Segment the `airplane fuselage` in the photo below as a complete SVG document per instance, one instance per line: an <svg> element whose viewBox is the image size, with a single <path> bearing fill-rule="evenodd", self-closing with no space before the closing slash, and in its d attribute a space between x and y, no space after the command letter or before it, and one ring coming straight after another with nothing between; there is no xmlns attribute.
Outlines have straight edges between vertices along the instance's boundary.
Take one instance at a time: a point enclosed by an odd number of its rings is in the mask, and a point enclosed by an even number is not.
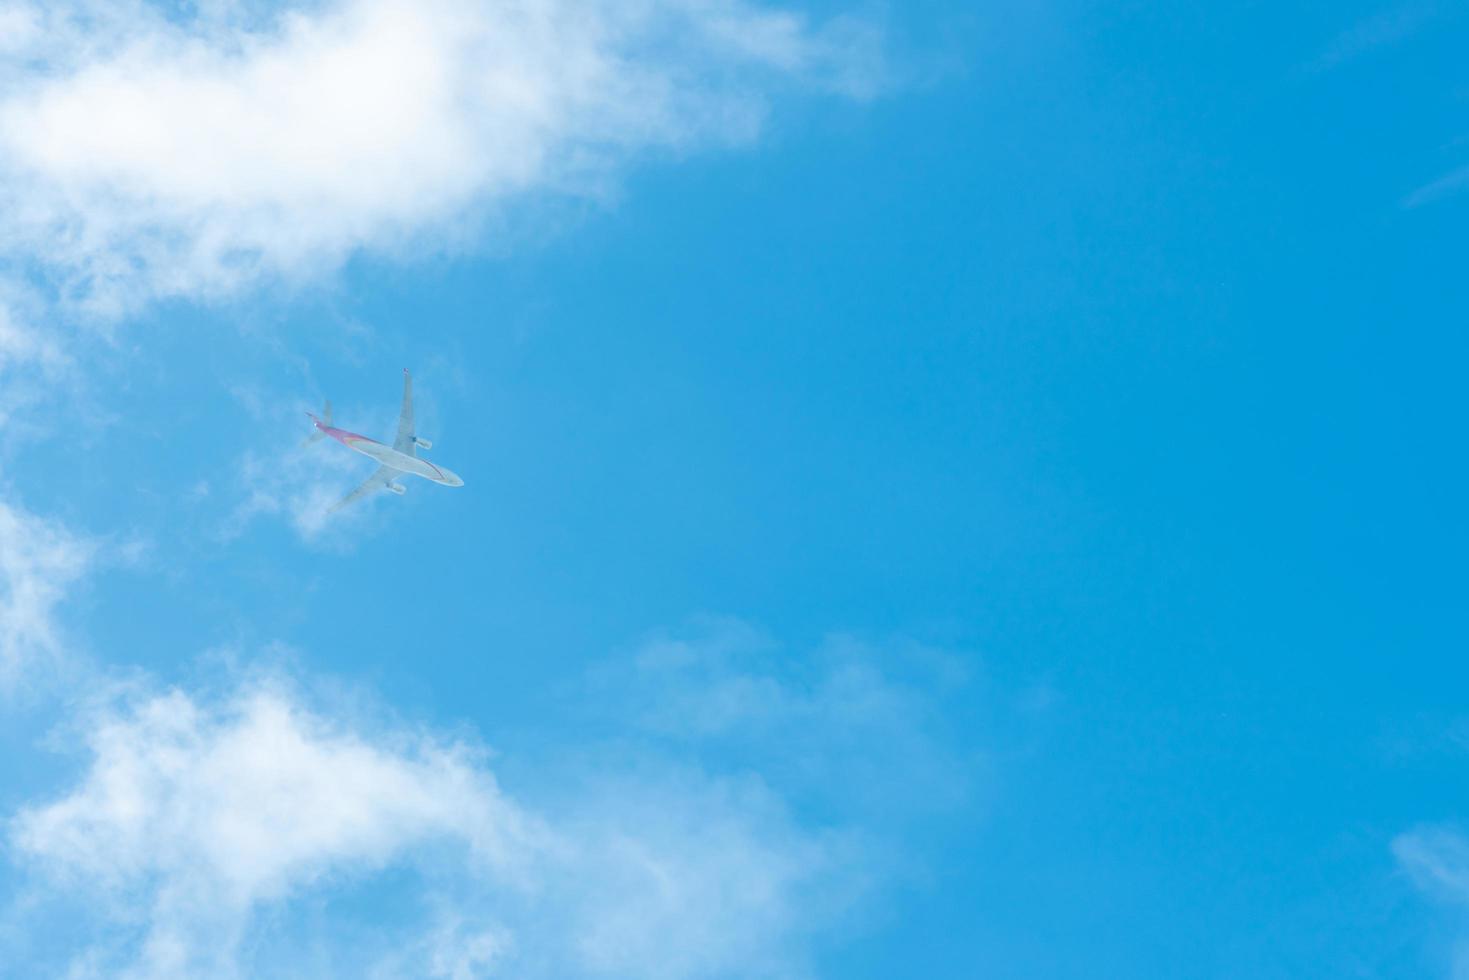
<svg viewBox="0 0 1469 980"><path fill-rule="evenodd" d="M463 480L447 469L415 456L400 452L385 444L361 435L327 425L318 420L313 420L317 429L351 449L371 458L381 465L400 472L412 474L443 485L454 487L463 486Z"/></svg>

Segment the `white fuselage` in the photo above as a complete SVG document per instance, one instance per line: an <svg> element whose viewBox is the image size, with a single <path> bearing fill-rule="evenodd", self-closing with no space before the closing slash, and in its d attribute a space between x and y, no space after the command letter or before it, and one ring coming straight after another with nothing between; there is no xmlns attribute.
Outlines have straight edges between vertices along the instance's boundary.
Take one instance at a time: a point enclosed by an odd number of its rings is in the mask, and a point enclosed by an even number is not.
<svg viewBox="0 0 1469 980"><path fill-rule="evenodd" d="M418 457L397 451L391 447L361 435L318 423L317 428L348 447L373 459L382 465L394 470L419 476L433 482L454 487L463 486L463 480L451 471Z"/></svg>

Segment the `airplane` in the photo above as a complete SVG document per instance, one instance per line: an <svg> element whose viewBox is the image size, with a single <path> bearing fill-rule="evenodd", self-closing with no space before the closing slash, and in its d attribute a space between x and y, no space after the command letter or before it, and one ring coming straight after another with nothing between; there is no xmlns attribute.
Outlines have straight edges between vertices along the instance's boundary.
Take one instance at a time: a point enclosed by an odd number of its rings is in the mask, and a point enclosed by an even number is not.
<svg viewBox="0 0 1469 980"><path fill-rule="evenodd" d="M413 474L446 486L461 487L464 482L459 476L416 455L416 449L430 450L432 444L427 440L419 438L414 431L411 376L405 367L402 408L393 445L389 446L361 435L333 427L330 401L326 402L322 418L308 412L316 430L306 441L307 446L328 436L379 463L379 468L363 483L335 504L327 513L332 513L377 490L386 490L398 495L404 494L407 489L393 478L399 474Z"/></svg>

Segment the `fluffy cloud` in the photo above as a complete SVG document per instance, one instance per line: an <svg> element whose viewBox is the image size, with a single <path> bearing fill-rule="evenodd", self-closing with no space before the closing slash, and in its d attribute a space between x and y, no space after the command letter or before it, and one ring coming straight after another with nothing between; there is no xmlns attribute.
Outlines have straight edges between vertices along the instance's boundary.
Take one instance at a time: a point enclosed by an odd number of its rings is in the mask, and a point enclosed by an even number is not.
<svg viewBox="0 0 1469 980"><path fill-rule="evenodd" d="M486 881L504 880L537 849L535 823L501 795L493 779L459 746L399 732L373 742L302 707L285 688L250 684L220 703L205 703L178 691L133 699L90 718L92 766L79 787L58 802L24 811L15 820L11 832L17 849L61 878L89 883L126 911L129 898L147 895L147 911L136 947L123 956L131 975L146 977L234 976L252 911L343 869L380 869L417 844L452 839Z"/></svg>
<svg viewBox="0 0 1469 980"><path fill-rule="evenodd" d="M11 686L24 671L41 659L55 658L61 651L60 631L56 619L56 610L70 587L86 570L96 550L94 544L61 525L0 501L0 686Z"/></svg>
<svg viewBox="0 0 1469 980"><path fill-rule="evenodd" d="M388 254L442 247L512 200L538 195L599 193L619 166L638 154L745 140L755 134L773 86L795 83L858 95L871 91L878 74L873 30L852 18L814 26L800 15L735 0L328 0L275 12L245 4L202 5L183 20L152 4L71 3L12 3L0 9L0 80L0 252L77 303L111 313L155 297L222 295L264 277L295 281L334 269L358 250Z"/></svg>
<svg viewBox="0 0 1469 980"><path fill-rule="evenodd" d="M538 977L581 976L660 978L790 975L801 972L811 938L863 894L878 867L865 827L802 816L758 764L723 765L670 753L630 732L605 753L561 749L516 767L519 779L497 781L483 751L444 737L313 701L288 683L258 679L232 682L223 694L128 691L82 720L90 759L82 779L57 799L25 808L10 823L11 849L32 868L39 893L72 905L58 916L80 932L70 947L55 941L58 925L25 931L51 936L46 949L25 952L55 972L148 980L202 976Z"/></svg>

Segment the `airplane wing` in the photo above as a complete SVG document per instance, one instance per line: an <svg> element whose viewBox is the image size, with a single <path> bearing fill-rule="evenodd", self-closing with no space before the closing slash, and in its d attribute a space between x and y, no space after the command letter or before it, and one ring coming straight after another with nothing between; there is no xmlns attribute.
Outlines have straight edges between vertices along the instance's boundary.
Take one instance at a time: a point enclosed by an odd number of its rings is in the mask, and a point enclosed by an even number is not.
<svg viewBox="0 0 1469 980"><path fill-rule="evenodd" d="M404 388L401 412L393 448L397 451L415 457L413 403L411 376L405 367L404 372Z"/></svg>
<svg viewBox="0 0 1469 980"><path fill-rule="evenodd" d="M387 466L381 466L359 486L349 493L329 509L327 513L334 513L372 492L385 489L391 480L391 474L395 472Z"/></svg>

